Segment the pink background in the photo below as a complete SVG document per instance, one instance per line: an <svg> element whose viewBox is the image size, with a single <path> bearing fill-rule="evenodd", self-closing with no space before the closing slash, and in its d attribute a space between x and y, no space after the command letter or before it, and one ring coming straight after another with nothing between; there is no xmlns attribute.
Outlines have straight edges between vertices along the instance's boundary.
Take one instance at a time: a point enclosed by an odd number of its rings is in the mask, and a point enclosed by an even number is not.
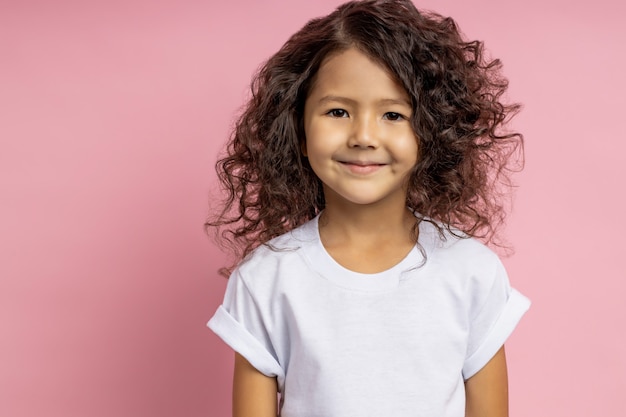
<svg viewBox="0 0 626 417"><path fill-rule="evenodd" d="M204 326L221 300L226 281L215 273L224 258L204 235L202 225L215 176L212 167L256 67L311 17L328 13L339 1L121 1L4 1L0 5L0 417L229 416L232 352ZM624 248L625 140L624 130L626 11L621 1L503 0L452 1L425 0L418 5L454 16L469 37L484 39L494 56L501 57L511 83L510 96L526 105L514 126L525 132L527 159L508 232L517 254L505 260L514 285L533 300L534 305L508 343L512 416L588 417L625 415L626 364L623 333L626 327Z"/></svg>

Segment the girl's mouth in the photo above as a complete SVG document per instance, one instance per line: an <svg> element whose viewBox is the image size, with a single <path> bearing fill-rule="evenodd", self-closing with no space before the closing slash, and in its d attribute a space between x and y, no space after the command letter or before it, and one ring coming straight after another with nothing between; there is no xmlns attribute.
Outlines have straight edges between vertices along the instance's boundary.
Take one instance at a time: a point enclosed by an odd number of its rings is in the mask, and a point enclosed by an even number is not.
<svg viewBox="0 0 626 417"><path fill-rule="evenodd" d="M381 168L387 164L383 164L374 162L346 161L340 161L340 164L346 168L350 172L354 174L361 174L359 175L369 174L377 171Z"/></svg>

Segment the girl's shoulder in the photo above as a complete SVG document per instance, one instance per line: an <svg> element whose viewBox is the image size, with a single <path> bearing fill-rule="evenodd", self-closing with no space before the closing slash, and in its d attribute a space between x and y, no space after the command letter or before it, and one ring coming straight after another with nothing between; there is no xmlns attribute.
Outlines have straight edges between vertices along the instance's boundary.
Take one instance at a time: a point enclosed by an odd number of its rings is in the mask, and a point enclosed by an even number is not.
<svg viewBox="0 0 626 417"><path fill-rule="evenodd" d="M464 233L458 229L446 227L446 226L431 220L421 221L419 242L426 254L427 261L450 265L465 271L492 269L500 267L501 261L497 253L481 241Z"/></svg>
<svg viewBox="0 0 626 417"><path fill-rule="evenodd" d="M259 246L249 253L239 264L236 269L240 271L257 271L262 268L266 269L274 267L278 267L282 264L292 261L294 257L300 257L300 253L306 246L315 242L318 238L317 226L316 219L312 219L306 223L267 242Z"/></svg>
<svg viewBox="0 0 626 417"><path fill-rule="evenodd" d="M305 255L308 245L315 244L315 234L318 228L310 226L310 222L279 236L256 248L239 263L230 276L228 286L234 288L230 291L243 291L259 303L266 305L276 298L279 294L291 292L295 286L302 282L302 278L311 268Z"/></svg>
<svg viewBox="0 0 626 417"><path fill-rule="evenodd" d="M452 293L462 294L468 309L472 311L471 316L475 316L482 307L488 305L492 308L500 308L506 303L511 293L511 286L505 266L496 252L477 239L448 230L441 233L434 225L430 224L419 228L427 230L422 236L430 238L430 246L425 247L426 259L422 273L426 276L433 278L444 288L451 289Z"/></svg>

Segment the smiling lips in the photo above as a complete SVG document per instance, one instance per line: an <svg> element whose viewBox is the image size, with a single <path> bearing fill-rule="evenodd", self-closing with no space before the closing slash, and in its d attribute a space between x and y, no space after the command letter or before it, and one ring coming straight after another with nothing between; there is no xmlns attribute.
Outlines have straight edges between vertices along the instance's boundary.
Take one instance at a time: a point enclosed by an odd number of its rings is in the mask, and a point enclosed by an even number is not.
<svg viewBox="0 0 626 417"><path fill-rule="evenodd" d="M372 173L378 170L388 164L369 161L337 161L349 171L354 174L367 174Z"/></svg>

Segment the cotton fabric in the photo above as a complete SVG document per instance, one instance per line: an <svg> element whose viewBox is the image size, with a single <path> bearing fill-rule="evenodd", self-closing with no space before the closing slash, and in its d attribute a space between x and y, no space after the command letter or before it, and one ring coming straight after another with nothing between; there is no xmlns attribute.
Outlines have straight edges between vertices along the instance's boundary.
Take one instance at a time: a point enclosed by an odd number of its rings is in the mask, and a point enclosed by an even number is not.
<svg viewBox="0 0 626 417"><path fill-rule="evenodd" d="M371 416L418 417L463 417L465 410L464 381L480 370L501 347L530 305L529 300L511 287L505 269L495 253L474 239L461 239L449 234L442 239L433 225L427 222L420 223L419 242L401 262L388 270L374 274L357 273L340 266L326 251L320 241L317 218L257 249L239 265L230 278L223 303L208 324L215 333L263 374L277 378L281 397L281 417L364 417Z"/></svg>

